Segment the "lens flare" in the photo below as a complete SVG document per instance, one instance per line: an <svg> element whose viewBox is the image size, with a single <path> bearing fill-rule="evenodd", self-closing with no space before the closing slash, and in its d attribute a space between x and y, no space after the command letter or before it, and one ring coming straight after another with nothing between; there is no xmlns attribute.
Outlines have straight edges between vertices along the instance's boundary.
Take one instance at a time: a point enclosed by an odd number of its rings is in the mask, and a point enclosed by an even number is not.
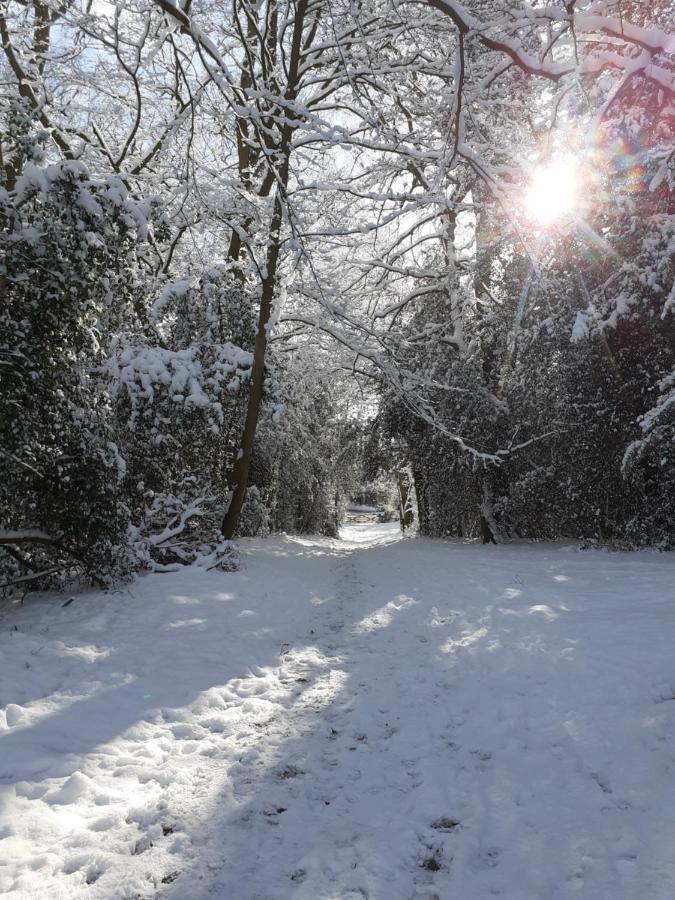
<svg viewBox="0 0 675 900"><path fill-rule="evenodd" d="M538 223L543 226L551 225L559 220L571 216L578 204L578 188L577 165L572 158L561 158L537 167L533 172L525 196L525 207L529 215Z"/></svg>

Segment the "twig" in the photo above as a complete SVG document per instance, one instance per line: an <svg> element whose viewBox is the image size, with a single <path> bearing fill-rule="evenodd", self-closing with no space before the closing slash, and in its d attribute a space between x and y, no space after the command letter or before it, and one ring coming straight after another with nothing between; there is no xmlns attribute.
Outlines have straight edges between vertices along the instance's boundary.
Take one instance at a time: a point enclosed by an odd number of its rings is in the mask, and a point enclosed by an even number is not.
<svg viewBox="0 0 675 900"><path fill-rule="evenodd" d="M73 558L82 565L87 575L100 587L106 587L104 580L92 572L86 562L77 552L66 546L60 541L45 534L25 534L18 533L5 536L0 534L0 546L10 546L15 544L32 543L45 544Z"/></svg>
<svg viewBox="0 0 675 900"><path fill-rule="evenodd" d="M0 584L0 591L12 586L24 583L64 571L62 567L56 567L47 570L18 577L18 578Z"/></svg>

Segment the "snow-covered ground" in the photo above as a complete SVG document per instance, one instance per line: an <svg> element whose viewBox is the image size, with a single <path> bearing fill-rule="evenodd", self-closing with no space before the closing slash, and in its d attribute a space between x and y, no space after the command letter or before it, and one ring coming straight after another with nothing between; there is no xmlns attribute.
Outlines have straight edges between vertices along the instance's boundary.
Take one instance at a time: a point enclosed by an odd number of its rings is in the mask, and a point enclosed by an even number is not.
<svg viewBox="0 0 675 900"><path fill-rule="evenodd" d="M343 541L282 537L243 542L243 569L231 575L192 568L173 574L148 576L117 592L80 594L65 608L63 598L41 597L2 612L0 652L0 891L19 898L140 898L248 900L490 900L673 900L675 896L675 556L654 553L612 554L551 546L487 547L398 538L396 525L359 525L346 529Z"/></svg>

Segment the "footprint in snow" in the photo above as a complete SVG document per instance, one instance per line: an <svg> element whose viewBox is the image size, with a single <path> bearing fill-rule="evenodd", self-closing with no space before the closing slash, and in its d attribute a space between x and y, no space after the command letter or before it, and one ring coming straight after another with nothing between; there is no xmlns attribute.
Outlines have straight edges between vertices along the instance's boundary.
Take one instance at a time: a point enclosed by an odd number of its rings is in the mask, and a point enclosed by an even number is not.
<svg viewBox="0 0 675 900"><path fill-rule="evenodd" d="M442 870L443 865L439 858L435 853L424 858L419 867L431 872L437 872Z"/></svg>
<svg viewBox="0 0 675 900"><path fill-rule="evenodd" d="M275 826L279 824L279 818L287 809L287 807L279 806L269 806L262 810L262 814L265 818L265 821L270 825Z"/></svg>
<svg viewBox="0 0 675 900"><path fill-rule="evenodd" d="M476 858L477 867L481 868L486 866L490 868L496 867L499 863L501 852L499 848L490 847L480 852Z"/></svg>
<svg viewBox="0 0 675 900"><path fill-rule="evenodd" d="M450 833L456 829L461 824L459 821L447 816L442 816L431 823L431 828L442 833Z"/></svg>
<svg viewBox="0 0 675 900"><path fill-rule="evenodd" d="M305 774L304 771L289 763L288 765L284 766L276 771L276 777L281 780L289 780Z"/></svg>
<svg viewBox="0 0 675 900"><path fill-rule="evenodd" d="M132 855L137 856L142 854L152 847L153 847L153 843L147 835L144 835L137 841L132 850Z"/></svg>
<svg viewBox="0 0 675 900"><path fill-rule="evenodd" d="M471 755L475 757L479 762L486 762L492 759L492 754L490 751L486 751L475 749L470 751Z"/></svg>
<svg viewBox="0 0 675 900"><path fill-rule="evenodd" d="M607 794L612 794L613 792L611 787L607 779L597 773L590 773L591 777L602 791Z"/></svg>

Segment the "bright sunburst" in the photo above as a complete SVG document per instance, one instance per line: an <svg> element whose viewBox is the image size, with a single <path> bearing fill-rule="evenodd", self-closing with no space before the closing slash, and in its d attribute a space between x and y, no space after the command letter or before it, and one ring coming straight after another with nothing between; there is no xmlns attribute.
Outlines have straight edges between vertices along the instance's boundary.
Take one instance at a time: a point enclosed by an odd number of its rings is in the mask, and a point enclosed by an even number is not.
<svg viewBox="0 0 675 900"><path fill-rule="evenodd" d="M566 157L554 160L538 167L533 172L525 196L525 205L529 215L541 225L547 226L571 214L578 204L578 190L577 165L574 159Z"/></svg>

